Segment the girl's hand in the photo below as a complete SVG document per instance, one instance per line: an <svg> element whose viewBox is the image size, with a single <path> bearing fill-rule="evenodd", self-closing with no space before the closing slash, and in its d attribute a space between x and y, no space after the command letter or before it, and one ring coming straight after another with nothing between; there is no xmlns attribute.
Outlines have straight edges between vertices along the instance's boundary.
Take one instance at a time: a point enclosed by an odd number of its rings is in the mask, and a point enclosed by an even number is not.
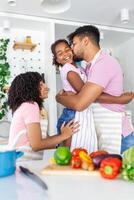
<svg viewBox="0 0 134 200"><path fill-rule="evenodd" d="M58 94L61 95L65 96L68 95L75 95L75 93L70 91L68 91L60 90Z"/></svg>
<svg viewBox="0 0 134 200"><path fill-rule="evenodd" d="M66 93L66 95L71 96L71 95L75 95L76 93L69 91L64 93Z"/></svg>
<svg viewBox="0 0 134 200"><path fill-rule="evenodd" d="M61 90L60 90L58 94L63 95L64 91L63 89Z"/></svg>
<svg viewBox="0 0 134 200"><path fill-rule="evenodd" d="M64 140L68 139L69 138L75 133L79 131L79 125L80 127L79 122L75 122L72 120L65 125L65 121L62 125L61 128L61 134L64 138Z"/></svg>

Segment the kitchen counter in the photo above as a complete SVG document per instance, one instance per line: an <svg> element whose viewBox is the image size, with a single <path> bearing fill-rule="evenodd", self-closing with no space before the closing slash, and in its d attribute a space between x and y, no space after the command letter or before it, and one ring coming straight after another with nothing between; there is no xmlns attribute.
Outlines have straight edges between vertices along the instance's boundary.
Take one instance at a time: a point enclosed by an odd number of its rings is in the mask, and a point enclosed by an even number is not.
<svg viewBox="0 0 134 200"><path fill-rule="evenodd" d="M19 172L19 169L17 169L15 175L3 178L0 178L0 195L1 199L6 200L26 200L30 199L35 200L74 200L72 199L81 200L85 200L89 199L98 200L134 200L134 182L129 181L129 182L122 180L118 179L112 180L106 180L102 178L99 174L95 176L92 175L87 177L85 176L53 176L43 175L40 173L43 168L46 164L48 158L52 152L51 150L45 152L45 156L43 161L27 161L18 163L18 165L22 165L30 169L40 176L47 184L49 188L47 192L41 188L38 184Z"/></svg>

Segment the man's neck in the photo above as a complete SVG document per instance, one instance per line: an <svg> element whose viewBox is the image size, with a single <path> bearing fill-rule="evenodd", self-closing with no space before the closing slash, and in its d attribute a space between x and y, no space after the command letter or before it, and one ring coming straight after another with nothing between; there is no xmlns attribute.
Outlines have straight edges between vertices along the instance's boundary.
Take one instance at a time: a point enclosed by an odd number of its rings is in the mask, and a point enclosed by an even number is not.
<svg viewBox="0 0 134 200"><path fill-rule="evenodd" d="M100 48L94 48L93 50L92 48L92 52L90 49L86 51L84 56L84 60L88 62L91 62L95 56L100 50Z"/></svg>

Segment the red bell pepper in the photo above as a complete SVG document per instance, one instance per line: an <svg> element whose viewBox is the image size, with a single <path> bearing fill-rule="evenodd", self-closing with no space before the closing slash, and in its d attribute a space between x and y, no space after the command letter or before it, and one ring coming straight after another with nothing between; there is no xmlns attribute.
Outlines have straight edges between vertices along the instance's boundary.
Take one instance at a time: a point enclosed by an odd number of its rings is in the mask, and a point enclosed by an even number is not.
<svg viewBox="0 0 134 200"><path fill-rule="evenodd" d="M81 163L82 165L81 158L80 160L79 156L73 156L71 162L71 167L77 169L81 168Z"/></svg>
<svg viewBox="0 0 134 200"><path fill-rule="evenodd" d="M87 150L83 148L75 148L74 150L73 148L72 155L73 156L79 156L79 154L81 151L87 153Z"/></svg>
<svg viewBox="0 0 134 200"><path fill-rule="evenodd" d="M109 179L113 179L117 177L116 176L120 173L121 165L122 167L122 162L121 160L117 158L109 157L110 158L106 158L102 160L99 171L100 171L102 177Z"/></svg>

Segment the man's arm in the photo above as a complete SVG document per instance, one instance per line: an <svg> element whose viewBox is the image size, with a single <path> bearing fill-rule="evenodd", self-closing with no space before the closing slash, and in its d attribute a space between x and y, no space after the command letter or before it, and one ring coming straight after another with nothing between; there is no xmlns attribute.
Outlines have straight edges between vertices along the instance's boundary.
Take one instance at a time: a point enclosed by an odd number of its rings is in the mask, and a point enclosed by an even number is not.
<svg viewBox="0 0 134 200"><path fill-rule="evenodd" d="M118 104L126 104L130 102L134 97L134 93L132 92L127 92L125 93L124 93L120 96L114 96L104 93L101 94L98 98L97 100L96 98L96 102L102 103L115 104L113 103Z"/></svg>
<svg viewBox="0 0 134 200"><path fill-rule="evenodd" d="M60 94L57 94L56 97L57 102L58 102L67 107L78 111L81 111L85 109L98 98L103 91L104 88L96 84L89 82L87 82L82 88L80 92L78 94L71 96L64 96Z"/></svg>

